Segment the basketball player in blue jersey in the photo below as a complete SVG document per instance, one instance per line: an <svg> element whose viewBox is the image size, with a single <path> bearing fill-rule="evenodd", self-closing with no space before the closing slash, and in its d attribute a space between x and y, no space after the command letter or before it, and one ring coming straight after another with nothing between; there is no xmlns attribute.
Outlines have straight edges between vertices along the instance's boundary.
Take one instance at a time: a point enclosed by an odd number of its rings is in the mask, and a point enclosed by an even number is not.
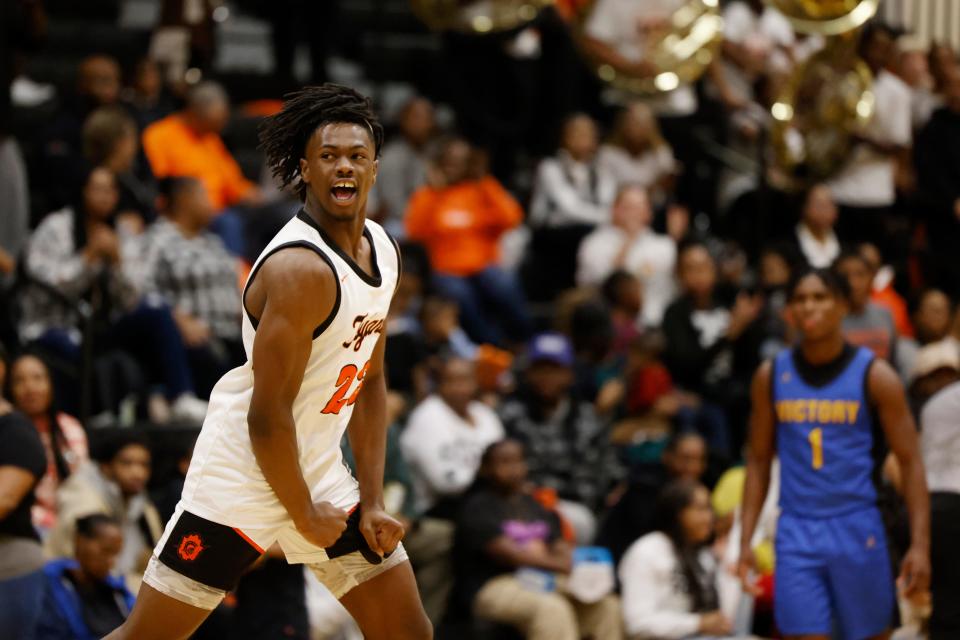
<svg viewBox="0 0 960 640"><path fill-rule="evenodd" d="M268 160L281 184L295 187L304 204L300 212L280 230L254 264L243 294L242 332L248 362L225 374L212 390L208 412L196 444L181 499L150 560L131 616L108 639L177 640L189 637L266 549L277 545L290 563L305 564L353 616L365 638L380 640L430 640L433 632L419 599L415 579L402 544L403 526L384 510L383 489L386 434L385 321L400 273L399 248L379 225L366 219L367 196L375 181L383 132L366 97L347 87L329 84L306 88L288 97L279 113L267 120L260 137ZM356 461L356 479L343 463L339 443L346 432Z"/></svg>
<svg viewBox="0 0 960 640"><path fill-rule="evenodd" d="M784 637L803 640L828 639L836 628L845 640L889 637L896 599L890 556L878 506L878 482L887 444L892 449L901 471L911 530L911 545L904 558L897 582L906 596L927 590L929 582L929 504L915 426L899 379L889 363L875 358L869 350L846 344L841 330L849 293L847 282L828 270L806 270L791 283L789 308L800 334L800 346L785 350L759 368L752 384L752 412L742 513L743 525L738 571L747 591L756 591L750 575L754 565L751 542L768 488L773 456L780 456L780 516L776 532L775 620Z"/></svg>

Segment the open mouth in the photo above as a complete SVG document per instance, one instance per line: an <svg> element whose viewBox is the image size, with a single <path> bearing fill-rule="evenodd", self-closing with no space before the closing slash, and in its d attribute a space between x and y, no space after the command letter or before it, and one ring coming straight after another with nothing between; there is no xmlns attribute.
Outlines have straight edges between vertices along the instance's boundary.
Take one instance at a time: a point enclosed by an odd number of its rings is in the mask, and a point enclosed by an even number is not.
<svg viewBox="0 0 960 640"><path fill-rule="evenodd" d="M334 199L339 202L349 202L354 198L357 192L356 184L352 181L338 181L331 189L331 193Z"/></svg>

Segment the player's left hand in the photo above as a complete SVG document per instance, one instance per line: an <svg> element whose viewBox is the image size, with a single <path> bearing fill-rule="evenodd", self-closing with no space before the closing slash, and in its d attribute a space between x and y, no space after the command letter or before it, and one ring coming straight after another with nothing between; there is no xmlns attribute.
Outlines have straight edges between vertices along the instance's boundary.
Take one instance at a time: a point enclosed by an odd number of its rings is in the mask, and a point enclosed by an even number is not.
<svg viewBox="0 0 960 640"><path fill-rule="evenodd" d="M929 553L922 549L912 546L907 552L902 561L900 575L897 581L898 586L901 590L904 597L909 598L913 595L926 592L929 588L931 571Z"/></svg>
<svg viewBox="0 0 960 640"><path fill-rule="evenodd" d="M403 537L405 532L401 523L382 509L362 510L359 528L371 550L382 557L384 554L393 552Z"/></svg>

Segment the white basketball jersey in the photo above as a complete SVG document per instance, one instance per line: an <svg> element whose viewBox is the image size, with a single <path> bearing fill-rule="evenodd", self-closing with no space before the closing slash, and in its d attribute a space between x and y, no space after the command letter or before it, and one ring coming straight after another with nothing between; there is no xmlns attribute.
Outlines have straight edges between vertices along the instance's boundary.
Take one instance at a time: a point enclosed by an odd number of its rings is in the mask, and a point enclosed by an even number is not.
<svg viewBox="0 0 960 640"><path fill-rule="evenodd" d="M340 446L374 348L385 328L386 317L399 275L399 253L395 243L378 224L367 220L364 233L371 247L372 275L365 272L337 246L303 210L280 230L257 260L246 283L248 288L265 259L276 252L293 246L314 249L333 269L338 285L337 299L329 318L316 329L302 384L292 407L301 469L314 501L328 501L340 508L348 508L357 502L357 484L342 460ZM183 508L201 517L235 527L260 528L290 520L288 514L265 479L253 453L246 420L253 391L253 345L256 327L244 308L242 334L248 362L224 375L213 389L206 418L196 444L181 499Z"/></svg>

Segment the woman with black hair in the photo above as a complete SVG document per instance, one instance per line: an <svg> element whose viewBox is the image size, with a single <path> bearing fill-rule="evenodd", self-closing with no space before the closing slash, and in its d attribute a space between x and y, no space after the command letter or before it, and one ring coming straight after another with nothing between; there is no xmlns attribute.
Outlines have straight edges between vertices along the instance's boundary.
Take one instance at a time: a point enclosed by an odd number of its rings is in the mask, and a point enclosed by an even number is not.
<svg viewBox="0 0 960 640"><path fill-rule="evenodd" d="M716 582L717 563L707 546L713 532L713 517L708 490L697 481L682 478L667 485L660 495L656 510L657 530L640 538L629 548L619 566L624 619L628 637L670 640L700 636L723 636L731 633L731 623L720 610Z"/></svg>
<svg viewBox="0 0 960 640"><path fill-rule="evenodd" d="M150 380L162 385L174 418L199 424L204 416L207 404L196 398L183 342L169 308L141 295L137 283L139 279L133 268L141 258L141 244L116 225L118 193L115 175L106 167L96 167L86 172L79 184L73 205L48 215L33 234L28 245L24 265L25 286L22 297L21 339L27 343L35 341L68 361L79 362L81 354L82 307L91 305L96 321L95 346L118 348L135 356Z"/></svg>
<svg viewBox="0 0 960 640"><path fill-rule="evenodd" d="M88 457L88 446L86 434L81 424L72 416L58 410L48 367L39 356L27 353L14 360L10 368L9 385L9 396L15 407L30 419L38 433L46 451L47 469L35 492L36 500L32 510L32 523L43 534L56 524L56 493L58 488Z"/></svg>

